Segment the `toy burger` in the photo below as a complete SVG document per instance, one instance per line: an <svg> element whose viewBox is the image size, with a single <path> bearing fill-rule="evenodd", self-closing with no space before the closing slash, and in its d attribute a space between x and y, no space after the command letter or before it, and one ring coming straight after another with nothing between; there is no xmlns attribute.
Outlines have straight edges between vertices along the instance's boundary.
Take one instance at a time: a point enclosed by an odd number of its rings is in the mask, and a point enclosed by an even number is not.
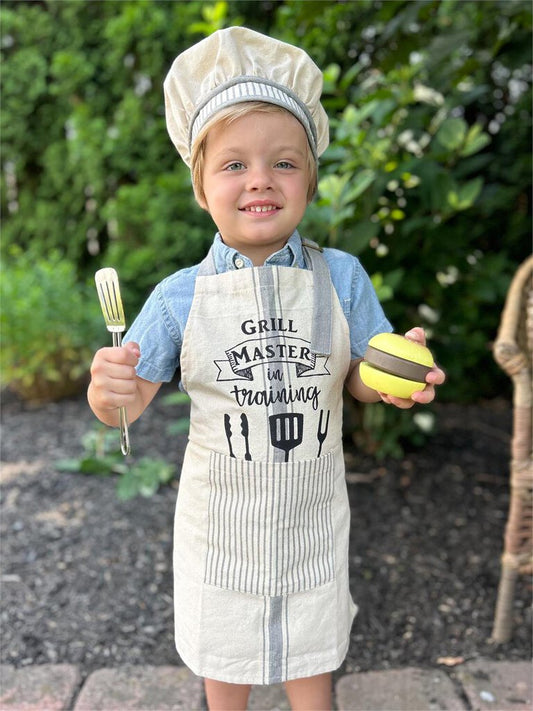
<svg viewBox="0 0 533 711"><path fill-rule="evenodd" d="M434 365L434 359L428 348L405 337L398 334L382 333L370 339L364 358L360 366L360 377L365 385L379 392L401 398L410 398L414 392L423 390L426 384L425 378Z"/></svg>

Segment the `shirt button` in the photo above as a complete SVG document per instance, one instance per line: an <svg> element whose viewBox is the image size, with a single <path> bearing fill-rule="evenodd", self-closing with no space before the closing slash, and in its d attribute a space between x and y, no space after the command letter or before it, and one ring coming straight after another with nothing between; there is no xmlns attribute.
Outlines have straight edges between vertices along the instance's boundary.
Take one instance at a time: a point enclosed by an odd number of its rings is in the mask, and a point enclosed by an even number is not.
<svg viewBox="0 0 533 711"><path fill-rule="evenodd" d="M234 260L234 263L237 269L239 269L243 268L245 263L243 259L239 257Z"/></svg>

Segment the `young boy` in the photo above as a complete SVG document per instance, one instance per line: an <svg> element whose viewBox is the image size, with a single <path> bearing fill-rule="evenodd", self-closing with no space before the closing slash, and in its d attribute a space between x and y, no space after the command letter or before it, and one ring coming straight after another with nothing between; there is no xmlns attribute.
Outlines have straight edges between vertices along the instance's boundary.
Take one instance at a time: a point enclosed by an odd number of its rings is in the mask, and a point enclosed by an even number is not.
<svg viewBox="0 0 533 711"><path fill-rule="evenodd" d="M158 285L133 324L123 348L101 348L94 357L88 399L98 419L117 427L119 406L125 406L131 422L144 411L164 381L170 381L179 366L182 386L191 396L191 423L176 509L174 562L176 643L179 654L196 674L204 676L209 709L245 709L251 684L284 682L293 710L330 709L331 674L344 660L356 607L350 597L348 571L349 511L341 440L343 387L362 402L384 401L402 408L431 401L445 374L436 367L428 374L426 388L407 401L378 394L360 382L359 364L369 338L390 328L369 280L356 258L336 250L322 250L300 238L296 229L317 186L317 160L328 144L328 119L320 104L321 72L303 51L241 27L217 32L177 57L165 81L167 124L172 141L191 170L196 200L211 216L219 231L203 264L179 271ZM424 331L415 327L408 337L424 343Z"/></svg>

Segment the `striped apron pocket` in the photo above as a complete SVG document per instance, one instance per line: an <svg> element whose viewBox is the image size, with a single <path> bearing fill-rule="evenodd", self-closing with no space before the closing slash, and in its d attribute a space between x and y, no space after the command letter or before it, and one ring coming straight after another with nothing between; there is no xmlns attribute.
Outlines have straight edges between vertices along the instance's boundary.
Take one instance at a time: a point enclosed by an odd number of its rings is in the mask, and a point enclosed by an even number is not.
<svg viewBox="0 0 533 711"><path fill-rule="evenodd" d="M334 491L334 465L332 452L316 459L284 463L266 463L242 460L212 451L210 458L208 529L205 583L234 591L272 597L310 590L335 580L334 539L331 507Z"/></svg>

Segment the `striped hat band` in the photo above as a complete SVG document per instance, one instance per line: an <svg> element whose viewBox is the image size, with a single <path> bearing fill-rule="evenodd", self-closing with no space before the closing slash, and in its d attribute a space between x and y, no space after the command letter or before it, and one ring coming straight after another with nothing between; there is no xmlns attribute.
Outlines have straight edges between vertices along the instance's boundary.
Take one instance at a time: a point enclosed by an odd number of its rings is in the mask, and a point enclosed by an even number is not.
<svg viewBox="0 0 533 711"><path fill-rule="evenodd" d="M189 147L191 148L203 126L217 113L227 107L245 102L259 101L276 105L286 109L298 119L306 131L307 137L315 159L317 159L317 133L315 124L307 107L297 96L286 87L264 78L255 76L239 76L217 87L197 108L190 123L189 140Z"/></svg>

